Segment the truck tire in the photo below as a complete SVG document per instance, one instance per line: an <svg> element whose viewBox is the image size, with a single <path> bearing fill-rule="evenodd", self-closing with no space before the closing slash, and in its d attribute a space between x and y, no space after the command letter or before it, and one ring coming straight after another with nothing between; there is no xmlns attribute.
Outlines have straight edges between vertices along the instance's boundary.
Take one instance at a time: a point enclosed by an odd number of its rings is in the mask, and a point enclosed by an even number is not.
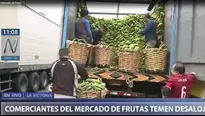
<svg viewBox="0 0 205 116"><path fill-rule="evenodd" d="M12 87L14 91L21 92L27 92L28 88L28 79L26 74L22 73L21 73L16 77L14 77L12 84L13 87Z"/></svg>
<svg viewBox="0 0 205 116"><path fill-rule="evenodd" d="M42 90L46 89L47 85L48 87L48 75L46 71L42 71L44 72L41 72L40 77L40 89L44 89Z"/></svg>
<svg viewBox="0 0 205 116"><path fill-rule="evenodd" d="M33 92L37 92L39 90L40 84L40 77L38 73L36 72L32 72L29 76L28 80L29 84L29 90Z"/></svg>

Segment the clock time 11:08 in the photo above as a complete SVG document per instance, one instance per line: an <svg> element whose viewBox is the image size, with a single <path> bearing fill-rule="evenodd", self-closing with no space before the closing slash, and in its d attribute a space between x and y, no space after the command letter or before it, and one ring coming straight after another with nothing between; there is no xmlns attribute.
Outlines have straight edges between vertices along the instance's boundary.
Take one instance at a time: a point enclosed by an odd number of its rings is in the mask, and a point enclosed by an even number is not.
<svg viewBox="0 0 205 116"><path fill-rule="evenodd" d="M1 35L20 35L20 29L1 29Z"/></svg>

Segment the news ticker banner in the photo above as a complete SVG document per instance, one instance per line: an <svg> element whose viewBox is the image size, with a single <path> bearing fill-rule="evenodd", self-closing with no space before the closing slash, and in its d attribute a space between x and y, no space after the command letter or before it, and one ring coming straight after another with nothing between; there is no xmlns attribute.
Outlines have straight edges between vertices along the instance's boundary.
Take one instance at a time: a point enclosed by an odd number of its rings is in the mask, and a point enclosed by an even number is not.
<svg viewBox="0 0 205 116"><path fill-rule="evenodd" d="M117 115L149 115L147 114L154 115L182 115L205 115L205 99L125 99L116 99L118 98L110 99L53 99L53 93L45 93L41 92L41 93L1 93L1 114L4 115L41 115L39 114L46 115L54 115L52 114L61 115ZM13 96L19 96L18 97Z"/></svg>
<svg viewBox="0 0 205 116"><path fill-rule="evenodd" d="M1 100L26 100L33 99L31 100L38 99L36 100L43 99L54 99L54 94L50 92L28 92L30 93L26 92L20 92L22 93L18 92L4 92L6 93L1 93Z"/></svg>
<svg viewBox="0 0 205 116"><path fill-rule="evenodd" d="M147 114L154 115L186 115L204 115L205 113L205 103L201 102L149 102L146 100L140 100L145 102L110 102L103 101L105 102L92 102L92 100L89 101L91 102L65 102L67 101L61 102L9 102L2 102L1 105L1 114L4 115L41 115L39 114L46 115L54 115L52 114L61 115L113 115L149 115Z"/></svg>

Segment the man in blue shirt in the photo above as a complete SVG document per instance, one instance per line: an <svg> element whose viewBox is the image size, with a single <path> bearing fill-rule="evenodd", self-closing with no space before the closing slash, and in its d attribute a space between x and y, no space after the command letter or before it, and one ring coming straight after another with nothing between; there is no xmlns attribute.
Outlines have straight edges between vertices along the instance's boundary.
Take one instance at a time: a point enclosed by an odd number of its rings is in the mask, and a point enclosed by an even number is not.
<svg viewBox="0 0 205 116"><path fill-rule="evenodd" d="M93 43L93 39L91 30L90 25L88 18L88 14L89 14L88 10L82 10L80 13L81 17L76 21L75 26L75 37L79 39L85 39L88 43L92 44L90 43Z"/></svg>
<svg viewBox="0 0 205 116"><path fill-rule="evenodd" d="M157 25L155 21L153 20L151 20L151 15L150 17L149 13L145 15L146 26L144 30L139 32L138 33L138 34L143 35L145 35L145 39L146 45L153 48L156 47L157 41Z"/></svg>

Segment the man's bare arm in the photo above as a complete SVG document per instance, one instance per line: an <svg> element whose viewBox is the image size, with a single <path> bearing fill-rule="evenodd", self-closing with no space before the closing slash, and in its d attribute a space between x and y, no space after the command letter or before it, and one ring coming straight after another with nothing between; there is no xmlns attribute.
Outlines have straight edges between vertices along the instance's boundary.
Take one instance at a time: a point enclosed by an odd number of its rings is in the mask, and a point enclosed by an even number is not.
<svg viewBox="0 0 205 116"><path fill-rule="evenodd" d="M161 89L162 98L167 98L169 94L169 93L171 90L167 87L166 86Z"/></svg>
<svg viewBox="0 0 205 116"><path fill-rule="evenodd" d="M79 76L80 75L82 80L86 80L88 77L88 73L84 65L81 64L77 62L74 63L76 64L78 71Z"/></svg>

